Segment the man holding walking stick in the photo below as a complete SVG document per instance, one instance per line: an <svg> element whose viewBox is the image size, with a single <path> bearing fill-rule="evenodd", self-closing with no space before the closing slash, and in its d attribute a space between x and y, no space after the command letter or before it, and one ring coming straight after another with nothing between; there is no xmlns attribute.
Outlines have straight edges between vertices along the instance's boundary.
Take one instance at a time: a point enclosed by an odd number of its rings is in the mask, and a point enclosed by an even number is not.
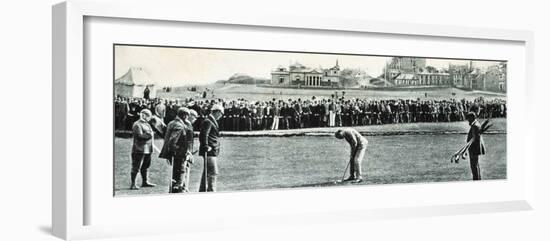
<svg viewBox="0 0 550 241"><path fill-rule="evenodd" d="M210 115L202 122L199 137L200 146L199 149L199 154L204 158L204 169L200 185L199 192L216 192L216 181L218 173L217 161L217 157L219 154L220 149L219 136L219 128L218 121L223 114L224 110L222 106L218 104L212 106Z"/></svg>
<svg viewBox="0 0 550 241"><path fill-rule="evenodd" d="M361 164L365 154L366 148L368 143L367 139L360 134L357 130L350 128L346 129L341 129L335 132L335 137L339 139L345 139L350 145L351 150L350 159L348 165L350 168L350 176L342 181L348 181L356 183L361 182L362 180Z"/></svg>

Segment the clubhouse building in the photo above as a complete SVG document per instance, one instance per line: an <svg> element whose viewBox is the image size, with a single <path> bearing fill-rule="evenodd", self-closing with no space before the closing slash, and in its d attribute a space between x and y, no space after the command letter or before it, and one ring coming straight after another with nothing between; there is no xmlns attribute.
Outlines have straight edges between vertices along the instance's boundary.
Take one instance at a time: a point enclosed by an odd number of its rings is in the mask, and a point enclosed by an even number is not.
<svg viewBox="0 0 550 241"><path fill-rule="evenodd" d="M337 59L335 66L326 69L322 68L310 68L296 62L287 68L280 66L271 72L271 85L278 86L286 86L309 87L336 87L340 85L341 79L341 70Z"/></svg>

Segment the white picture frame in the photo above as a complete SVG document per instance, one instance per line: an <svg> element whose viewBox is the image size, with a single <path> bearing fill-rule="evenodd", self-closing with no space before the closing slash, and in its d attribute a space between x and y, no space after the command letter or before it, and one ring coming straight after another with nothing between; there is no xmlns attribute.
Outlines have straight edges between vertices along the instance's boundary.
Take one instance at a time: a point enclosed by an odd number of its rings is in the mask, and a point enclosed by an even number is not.
<svg viewBox="0 0 550 241"><path fill-rule="evenodd" d="M508 93L509 97L517 99L516 106L532 103L531 99L533 71L533 33L528 31L491 29L403 23L365 21L344 19L316 19L274 15L264 16L215 16L190 8L183 2L160 2L156 1L131 3L120 1L101 2L72 0L53 6L53 71L53 117L52 220L53 234L64 239L76 239L174 232L167 224L171 221L156 220L154 227L147 230L137 230L128 225L121 224L104 226L94 223L85 225L90 211L86 204L88 192L84 173L89 168L84 160L85 152L85 101L85 44L84 32L85 18L102 17L125 19L140 19L144 21L163 21L220 24L227 26L253 26L257 28L270 28L312 30L385 34L400 36L420 36L430 38L471 39L508 42L523 46L524 52L524 80L517 84L519 91ZM284 205L280 207L272 206L268 212L255 216L251 213L230 217L226 216L224 220L231 220L231 224L222 221L213 226L223 227L254 224L259 225L273 224L284 225L292 225L304 221L317 222L330 222L331 219L319 219L320 216L343 217L348 220L363 220L389 218L412 217L520 210L529 210L533 208L535 171L534 140L533 132L528 130L520 134L522 146L513 146L514 157L522 156L522 175L516 180L508 180L521 188L512 195L488 202L482 198L477 202L461 202L431 205L431 203L381 208L321 209L313 204L310 210L285 213L280 212ZM326 194L308 190L290 191L259 192L268 199L272 199L278 195L312 196L322 199ZM510 129L522 123L528 124L528 119L521 116L529 116L530 109L511 108ZM187 232L200 231L206 220L195 220L194 225L189 225L177 232ZM471 188L473 184L434 184L447 185L452 188ZM228 194L213 194L218 198L227 198L234 201L238 201ZM363 195L369 192L370 188L360 188L356 195ZM204 201L209 195L194 197L195 201ZM245 198L255 198L256 193L244 193ZM418 186L423 190L423 184L413 184L408 187ZM422 192L431 193L430 188L425 188ZM396 189L395 185L386 189Z"/></svg>

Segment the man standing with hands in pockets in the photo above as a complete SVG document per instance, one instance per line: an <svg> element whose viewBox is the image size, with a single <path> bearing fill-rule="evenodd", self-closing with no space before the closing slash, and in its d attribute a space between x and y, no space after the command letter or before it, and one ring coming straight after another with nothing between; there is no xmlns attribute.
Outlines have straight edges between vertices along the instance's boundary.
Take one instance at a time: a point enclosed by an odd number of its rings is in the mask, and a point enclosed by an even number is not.
<svg viewBox="0 0 550 241"><path fill-rule="evenodd" d="M218 172L217 159L220 150L219 133L219 128L218 121L223 114L224 110L222 106L218 104L212 106L210 115L202 122L199 137L200 146L199 149L199 153L204 159L204 169L200 185L199 192L216 192L216 184Z"/></svg>

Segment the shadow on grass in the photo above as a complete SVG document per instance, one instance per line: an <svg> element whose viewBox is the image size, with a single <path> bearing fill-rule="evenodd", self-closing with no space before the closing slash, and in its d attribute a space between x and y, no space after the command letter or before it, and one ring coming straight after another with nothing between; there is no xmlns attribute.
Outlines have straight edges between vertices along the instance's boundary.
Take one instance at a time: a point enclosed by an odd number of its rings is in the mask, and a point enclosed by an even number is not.
<svg viewBox="0 0 550 241"><path fill-rule="evenodd" d="M287 188L300 188L319 187L325 187L340 186L359 185L363 185L368 184L364 181L356 183L352 182L343 182L340 180L333 180L335 181L330 181L315 183L309 183L297 185L289 186L284 186Z"/></svg>
<svg viewBox="0 0 550 241"><path fill-rule="evenodd" d="M134 190L133 190L128 187L126 188L115 188L115 191L132 191L130 190L134 191L138 191L140 189Z"/></svg>

